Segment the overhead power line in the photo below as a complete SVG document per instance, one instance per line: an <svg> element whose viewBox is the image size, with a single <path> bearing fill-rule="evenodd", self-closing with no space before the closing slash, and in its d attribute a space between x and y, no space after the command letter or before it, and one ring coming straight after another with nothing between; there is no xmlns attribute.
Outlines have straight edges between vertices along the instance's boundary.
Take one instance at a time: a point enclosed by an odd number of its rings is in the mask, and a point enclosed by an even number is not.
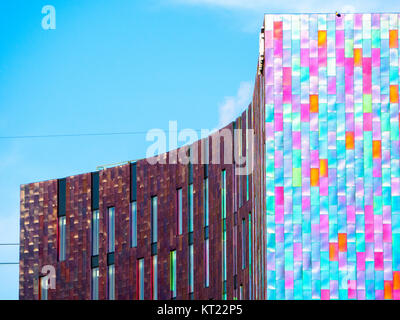
<svg viewBox="0 0 400 320"><path fill-rule="evenodd" d="M79 137L104 136L125 135L139 135L146 134L149 132L147 131L134 131L130 132L109 132L93 133L89 133L67 134L57 134L35 135L23 135L17 136L19 135L11 136L0 136L0 139L4 140L11 139L28 139L49 138L53 138L74 137ZM176 130L172 131L160 129L166 132L177 132ZM193 131L200 132L201 132L200 128Z"/></svg>
<svg viewBox="0 0 400 320"><path fill-rule="evenodd" d="M25 139L46 138L50 138L71 137L77 137L92 136L123 135L129 135L144 134L147 132L143 131L138 131L134 132L116 132L94 133L90 133L68 134L54 134L38 135L34 135L12 136L0 136L0 139Z"/></svg>
<svg viewBox="0 0 400 320"><path fill-rule="evenodd" d="M0 246L19 246L19 243L0 243ZM19 262L0 262L0 265L15 265L19 264Z"/></svg>

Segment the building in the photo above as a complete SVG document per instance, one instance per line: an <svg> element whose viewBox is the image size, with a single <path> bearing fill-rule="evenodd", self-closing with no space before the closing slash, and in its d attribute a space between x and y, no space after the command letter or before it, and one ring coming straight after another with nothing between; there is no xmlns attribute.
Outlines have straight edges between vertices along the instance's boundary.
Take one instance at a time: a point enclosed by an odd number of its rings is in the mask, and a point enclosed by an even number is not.
<svg viewBox="0 0 400 320"><path fill-rule="evenodd" d="M155 165L146 159L90 173L21 186L21 232L20 299L31 299L224 299L263 297L263 289L260 285L262 242L263 211L253 199L258 195L258 200L263 197L263 172L255 168L252 175L239 175L234 172L240 168L233 162L224 160L225 150L232 146L221 133L240 132L241 136L236 139L239 145L228 152L232 157L235 150L246 158L249 143L246 129L253 128L261 149L264 135L260 90L262 76L258 76L253 102L236 121L211 136L189 146L161 155ZM54 267L55 288L46 288L48 267ZM189 155L198 152L199 161L185 163L180 159L181 151ZM255 146L259 167L264 151ZM221 152L214 161L213 146ZM199 159L210 158L209 164ZM243 164L246 171L252 169Z"/></svg>
<svg viewBox="0 0 400 320"><path fill-rule="evenodd" d="M168 162L151 165L147 159L86 174L21 186L20 299L352 299L400 299L400 170L399 143L399 35L400 14L377 14L302 14L266 15L260 37L260 50L253 100L239 118L212 136L182 149L184 155L204 157L215 149L220 150L217 163L193 162L170 164L176 150L159 156ZM226 139L227 133L239 132L240 139ZM236 152L246 158L245 165L236 161ZM56 287L48 288L48 269ZM230 154L235 160L226 162L225 153ZM237 174L243 168L247 174Z"/></svg>

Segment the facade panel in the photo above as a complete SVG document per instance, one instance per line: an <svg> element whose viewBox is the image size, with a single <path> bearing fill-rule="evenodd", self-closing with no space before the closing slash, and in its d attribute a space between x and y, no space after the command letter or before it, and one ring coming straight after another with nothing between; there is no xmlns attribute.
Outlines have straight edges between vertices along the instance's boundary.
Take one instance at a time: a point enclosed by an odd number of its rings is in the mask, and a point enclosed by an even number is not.
<svg viewBox="0 0 400 320"><path fill-rule="evenodd" d="M267 299L399 299L400 248L399 243L399 108L398 93L399 65L398 42L399 14L310 14L306 15L265 15L265 49L266 175L267 230L266 235Z"/></svg>

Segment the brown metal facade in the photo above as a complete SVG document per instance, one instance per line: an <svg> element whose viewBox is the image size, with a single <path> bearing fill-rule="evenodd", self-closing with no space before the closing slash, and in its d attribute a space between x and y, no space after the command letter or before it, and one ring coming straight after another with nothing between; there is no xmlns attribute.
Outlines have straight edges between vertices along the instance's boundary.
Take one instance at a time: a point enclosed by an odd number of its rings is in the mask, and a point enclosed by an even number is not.
<svg viewBox="0 0 400 320"><path fill-rule="evenodd" d="M99 299L107 299L107 209L115 206L115 299L138 299L137 287L137 260L144 257L144 299L152 299L151 276L152 249L151 244L151 196L158 196L158 237L157 246L158 268L157 277L158 299L170 299L170 250L176 250L177 299L223 299L223 274L221 195L221 171L226 169L226 233L227 255L226 299L264 299L264 242L263 237L265 225L264 216L264 137L263 76L256 76L253 101L245 112L225 128L231 131L235 128L255 129L255 145L252 151L254 156L254 169L247 175L236 175L237 165L223 162L224 139L221 138L220 164L209 163L208 168L209 194L209 230L210 277L209 286L205 288L204 235L204 209L203 188L205 169L203 164L193 164L194 216L192 237L188 232L188 200L189 166L185 164L151 164L145 159L136 161L137 247L131 247L130 238L131 215L130 210L132 179L130 164L99 170L99 253L98 257L99 275ZM92 189L92 173L66 177L65 205L66 227L66 261L58 261L58 180L53 180L22 185L20 192L21 231L20 236L20 299L39 299L41 269L46 265L54 266L56 273L56 289L48 289L48 299L91 299L91 279L92 257L91 253ZM177 236L177 205L176 196L177 188L182 188L183 234ZM189 295L189 240L194 244L194 293ZM242 154L246 157L246 131L242 130ZM203 148L201 143L196 142L190 148L192 152L196 147L201 158ZM209 137L209 154L212 155L215 134ZM245 250L246 262L242 270L242 250ZM168 161L172 152L160 156ZM242 245L242 232L245 236L245 249ZM246 229L241 229L244 218Z"/></svg>

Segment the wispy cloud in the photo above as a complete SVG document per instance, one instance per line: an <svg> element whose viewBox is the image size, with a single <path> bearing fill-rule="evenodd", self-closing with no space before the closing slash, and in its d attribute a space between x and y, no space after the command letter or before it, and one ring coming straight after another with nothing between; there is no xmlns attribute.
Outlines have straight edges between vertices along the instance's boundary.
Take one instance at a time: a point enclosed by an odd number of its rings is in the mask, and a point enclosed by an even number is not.
<svg viewBox="0 0 400 320"><path fill-rule="evenodd" d="M354 1L348 0L335 0L331 1L309 0L300 1L296 0L277 1L267 0L193 0L170 0L176 3L188 5L198 5L231 9L254 11L262 11L266 13L271 12L333 12L337 11L346 12L357 12L380 11L384 10L389 11L395 11L400 9L400 2L392 0L381 2L374 0L358 0Z"/></svg>
<svg viewBox="0 0 400 320"><path fill-rule="evenodd" d="M220 104L219 109L219 120L218 129L226 125L235 119L248 105L251 101L252 96L253 84L249 81L245 81L240 83L238 90L235 96L225 96L223 103Z"/></svg>

